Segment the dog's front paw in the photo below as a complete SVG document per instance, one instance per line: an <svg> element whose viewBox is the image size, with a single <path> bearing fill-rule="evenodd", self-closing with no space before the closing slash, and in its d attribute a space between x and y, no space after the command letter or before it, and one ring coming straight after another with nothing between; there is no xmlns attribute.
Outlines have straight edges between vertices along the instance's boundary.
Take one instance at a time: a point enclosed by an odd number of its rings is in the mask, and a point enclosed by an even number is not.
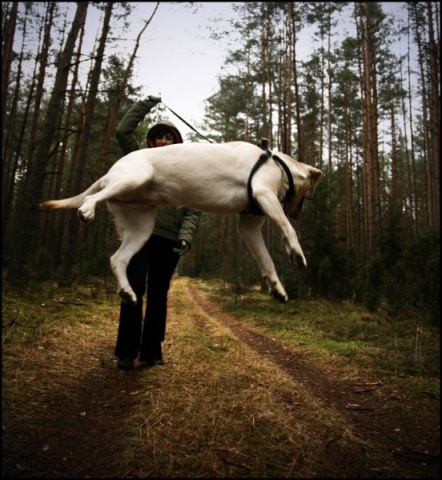
<svg viewBox="0 0 442 480"><path fill-rule="evenodd" d="M123 302L129 305L134 306L137 304L137 300L135 295L122 289L119 290L119 295Z"/></svg>
<svg viewBox="0 0 442 480"><path fill-rule="evenodd" d="M292 258L292 263L297 265L298 268L303 271L307 269L307 262L304 256L304 255L295 253ZM293 258L294 256L294 260Z"/></svg>

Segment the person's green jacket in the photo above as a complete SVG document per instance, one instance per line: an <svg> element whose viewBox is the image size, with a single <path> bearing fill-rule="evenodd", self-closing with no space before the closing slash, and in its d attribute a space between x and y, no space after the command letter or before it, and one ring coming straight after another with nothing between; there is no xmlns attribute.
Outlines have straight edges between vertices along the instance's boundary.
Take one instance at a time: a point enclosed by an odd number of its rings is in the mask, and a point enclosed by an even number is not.
<svg viewBox="0 0 442 480"><path fill-rule="evenodd" d="M162 237L177 241L185 240L191 246L198 229L201 215L201 211L189 208L162 207L157 209L156 221L153 234ZM138 142L133 134L138 125L156 104L159 103L159 99L150 97L150 98L136 102L126 114L120 123L117 128L116 134L120 147L125 155L132 152L140 149ZM147 133L147 138L161 125L167 126L174 129L181 140L181 135L172 122L166 120L154 125Z"/></svg>

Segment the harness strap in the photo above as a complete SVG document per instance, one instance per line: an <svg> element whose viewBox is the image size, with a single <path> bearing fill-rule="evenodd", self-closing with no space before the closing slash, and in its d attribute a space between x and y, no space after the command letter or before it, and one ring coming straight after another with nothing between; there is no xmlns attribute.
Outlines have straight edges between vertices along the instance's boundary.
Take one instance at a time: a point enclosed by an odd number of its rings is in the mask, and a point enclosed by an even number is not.
<svg viewBox="0 0 442 480"><path fill-rule="evenodd" d="M268 144L266 139L262 139L259 145L264 151L254 166L251 172L248 180L247 189L249 200L249 210L241 213L249 213L257 215L264 215L264 214L253 196L253 191L251 183L254 175L259 168L271 157L282 167L288 179L289 184L289 188L283 200L283 209L286 214L289 206L295 197L295 191L293 177L286 163L279 157L277 155L273 155L268 148Z"/></svg>
<svg viewBox="0 0 442 480"><path fill-rule="evenodd" d="M283 168L287 176L289 184L289 188L285 196L283 204L283 208L285 213L287 213L288 208L295 196L295 191L293 177L287 165L281 158L276 155L273 155L273 159Z"/></svg>
<svg viewBox="0 0 442 480"><path fill-rule="evenodd" d="M252 169L251 173L250 173L247 186L247 190L249 199L249 209L246 213L251 213L257 215L264 215L263 211L261 210L253 196L253 191L251 183L254 175L259 168L270 158L271 154L270 150L266 150L260 157Z"/></svg>

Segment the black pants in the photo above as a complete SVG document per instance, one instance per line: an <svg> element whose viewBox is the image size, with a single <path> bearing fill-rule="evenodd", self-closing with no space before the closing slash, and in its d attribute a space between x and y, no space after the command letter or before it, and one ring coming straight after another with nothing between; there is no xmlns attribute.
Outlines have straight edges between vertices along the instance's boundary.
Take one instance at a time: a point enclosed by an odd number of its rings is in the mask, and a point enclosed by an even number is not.
<svg viewBox="0 0 442 480"><path fill-rule="evenodd" d="M178 242L153 235L144 246L131 260L127 268L127 274L129 282L137 297L137 305L131 306L121 301L119 326L115 354L119 358L135 358L140 354L139 361L145 361L161 358L161 344L165 336L167 311L167 298L171 280L180 256L172 250L178 246ZM146 309L144 319L144 325L142 325L143 307L143 296L146 291L146 276L147 278L147 292Z"/></svg>

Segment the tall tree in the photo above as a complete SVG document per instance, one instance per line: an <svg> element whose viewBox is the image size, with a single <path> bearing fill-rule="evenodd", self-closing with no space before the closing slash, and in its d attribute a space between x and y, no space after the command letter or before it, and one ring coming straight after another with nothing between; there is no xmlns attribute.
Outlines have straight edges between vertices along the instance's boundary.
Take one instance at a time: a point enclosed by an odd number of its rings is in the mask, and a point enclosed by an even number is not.
<svg viewBox="0 0 442 480"><path fill-rule="evenodd" d="M422 156L424 160L426 169L426 188L423 189L422 194L426 203L421 210L423 218L423 223L427 226L432 225L432 212L430 186L434 180L431 177L431 158L430 151L432 142L431 135L431 130L429 124L429 100L430 96L429 91L430 87L428 79L428 48L424 36L427 29L425 14L425 4L422 2L410 2L408 6L412 24L417 51L419 74L419 90L421 98L422 118L421 124L423 145L422 146Z"/></svg>
<svg viewBox="0 0 442 480"><path fill-rule="evenodd" d="M102 150L100 154L103 167L106 163L107 155L110 139L114 132L118 116L128 83L130 76L131 75L142 36L157 12L160 2L157 2L155 7L152 13L148 19L144 21L144 25L137 36L134 48L124 73L124 76L119 87L115 103L108 122L106 128L102 144Z"/></svg>
<svg viewBox="0 0 442 480"><path fill-rule="evenodd" d="M297 145L297 156L300 160L304 158L304 149L302 137L301 116L301 109L299 89L298 71L297 62L297 41L298 29L300 21L299 8L299 4L294 2L289 2L288 11L289 20L291 25L291 29L293 45L291 49L292 58L293 80L294 97L295 107L295 117Z"/></svg>
<svg viewBox="0 0 442 480"><path fill-rule="evenodd" d="M246 110L246 106L244 92L244 84L241 78L235 75L228 75L219 79L219 91L206 100L206 113L208 126L219 133L212 135L213 139L220 142L226 142L240 139L244 139L245 127L245 123L244 114Z"/></svg>
<svg viewBox="0 0 442 480"><path fill-rule="evenodd" d="M269 109L269 103L270 93L268 90L270 70L269 59L269 26L267 10L268 10L266 2L261 2L260 22L261 40L260 48L261 48L260 56L261 74L261 103L263 124L262 125L262 136L268 138L271 145L273 142L271 124L271 109Z"/></svg>
<svg viewBox="0 0 442 480"><path fill-rule="evenodd" d="M15 35L19 2L12 2L9 12L6 12L6 22L4 26L4 41L2 47L2 110L1 117L2 139L5 126L6 110L8 92L8 88L10 77L10 71L12 63L13 50L13 46ZM7 8L2 5L2 9Z"/></svg>
<svg viewBox="0 0 442 480"><path fill-rule="evenodd" d="M73 143L72 138L79 139L79 130L75 125L75 110L79 106L84 111L84 105L82 101L78 106L77 95L80 90L79 86L79 69L81 62L81 53L83 49L83 42L85 30L83 25L80 31L80 36L78 45L75 56L77 60L73 66L71 85L67 102L66 111L60 131L61 135L59 151L52 158L51 165L48 172L49 182L47 182L45 198L58 198L62 195L63 181L66 175L65 172L68 171L68 179L73 178L73 171L68 167L74 167L75 163L71 161L72 151L76 152L77 148L71 149ZM51 255L45 257L45 262L52 271L54 265L58 265L63 243L62 238L63 231L65 231L66 223L69 213L64 212L54 217L49 216L43 219L42 232L42 242L46 249Z"/></svg>
<svg viewBox="0 0 442 480"><path fill-rule="evenodd" d="M427 2L427 14L428 32L430 84L430 113L431 151L429 156L430 200L430 225L440 227L440 106L441 108L440 99L440 36L439 39L439 48L437 46L434 29L433 8L432 2Z"/></svg>
<svg viewBox="0 0 442 480"><path fill-rule="evenodd" d="M29 128L29 142L27 156L27 160L31 165L33 162L33 157L35 149L38 125L38 122L42 111L40 110L43 97L45 77L46 77L49 58L49 50L52 44L51 33L53 26L54 14L56 6L56 2L46 2L48 3L43 26L44 28L42 46L39 50L39 71L36 80L36 84L34 101L33 112Z"/></svg>
<svg viewBox="0 0 442 480"><path fill-rule="evenodd" d="M70 159L74 166L74 175L72 185L72 191L67 191L67 196L73 195L82 190L89 145L92 130L94 109L95 109L98 87L102 69L105 48L107 43L114 2L107 2L104 9L104 15L101 34L92 70L90 76L90 82L86 100L82 130L80 138L80 143L77 157ZM79 231L77 227L78 218L70 214L67 224L66 233L64 237L67 254L63 256L64 259L62 272L59 285L69 287L72 283L72 268L76 255Z"/></svg>
<svg viewBox="0 0 442 480"><path fill-rule="evenodd" d="M377 86L375 46L374 13L373 9L368 2L356 5L358 28L358 36L360 40L361 51L360 64L360 74L362 105L364 177L365 205L366 211L365 222L367 241L367 254L373 255L379 246L380 236L380 223L381 219L380 210L379 181L378 134Z"/></svg>
<svg viewBox="0 0 442 480"><path fill-rule="evenodd" d="M332 95L333 75L334 69L332 68L333 60L331 40L334 35L333 28L336 27L337 21L333 18L335 14L339 14L346 5L347 2L313 2L310 6L310 10L307 16L309 23L318 23L318 31L315 35L319 38L320 46L319 52L321 60L321 67L319 72L321 99L320 119L319 122L320 126L319 139L320 143L319 152L319 158L323 159L324 145L324 135L323 130L326 123L327 141L327 162L329 174L331 173L333 152L332 145Z"/></svg>
<svg viewBox="0 0 442 480"><path fill-rule="evenodd" d="M344 235L348 246L358 246L357 231L359 224L355 219L354 205L360 205L361 201L358 194L360 189L356 188L359 176L355 175L356 169L355 160L358 156L358 147L359 143L361 118L360 100L358 96L358 90L359 86L354 66L357 62L356 53L356 39L347 37L343 41L340 48L336 52L337 64L335 68L335 77L336 87L332 104L335 121L334 129L337 142L335 149L340 146L344 163L342 171L345 177L343 182L345 186L345 206L341 209L346 218L342 222L345 226L342 231L336 233Z"/></svg>
<svg viewBox="0 0 442 480"><path fill-rule="evenodd" d="M36 160L33 165L29 165L30 175L24 191L23 202L17 216L19 220L20 229L16 243L12 252L8 274L8 278L11 283L17 285L27 284L29 280L29 264L32 257L31 251L36 228L37 214L37 209L41 196L46 169L52 152L54 135L54 124L57 125L66 88L75 45L80 28L85 23L88 3L79 2L63 52L61 52L55 80L43 126L41 138L36 151Z"/></svg>
<svg viewBox="0 0 442 480"><path fill-rule="evenodd" d="M407 71L406 75L407 79L407 95L408 99L404 96L402 106L402 114L404 125L404 132L406 144L408 147L407 134L408 127L410 134L410 148L406 150L407 161L406 164L408 183L410 187L410 198L409 202L410 216L416 220L412 224L412 229L416 237L419 233L421 220L418 211L418 198L417 187L416 164L415 141L415 131L413 111L412 77L411 50L411 23L410 6L408 6L407 29ZM408 116L406 108L408 105Z"/></svg>
<svg viewBox="0 0 442 480"><path fill-rule="evenodd" d="M4 136L2 138L2 238L4 241L9 229L9 219L13 216L12 212L13 208L14 186L15 179L17 175L21 176L22 173L18 173L19 170L26 172L25 167L20 160L22 157L23 141L28 121L28 114L30 109L35 83L33 78L30 85L25 95L21 81L23 74L23 66L26 55L26 46L29 16L32 10L32 5L27 3L25 7L25 14L22 22L20 22L22 30L21 35L22 39L20 51L16 62L17 68L14 74L15 80L11 82L11 92L7 94L8 100L8 105L5 104L1 115L6 115L7 110L7 122L2 123ZM22 117L19 114L20 106L25 104L25 111ZM17 131L18 127L20 132L17 139ZM34 66L37 66L37 59ZM5 65L5 70L9 69Z"/></svg>

